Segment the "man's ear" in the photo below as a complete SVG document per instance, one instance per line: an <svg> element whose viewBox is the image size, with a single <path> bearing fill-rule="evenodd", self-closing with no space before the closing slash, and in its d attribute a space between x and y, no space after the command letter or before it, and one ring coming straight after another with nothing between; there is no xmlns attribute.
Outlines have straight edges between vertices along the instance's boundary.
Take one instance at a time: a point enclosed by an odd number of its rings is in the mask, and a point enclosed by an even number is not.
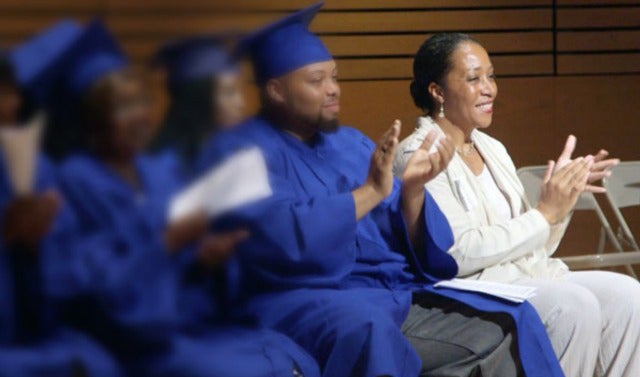
<svg viewBox="0 0 640 377"><path fill-rule="evenodd" d="M269 79L265 85L265 91L268 97L272 102L276 103L281 104L285 102L285 89L283 83L278 79Z"/></svg>
<svg viewBox="0 0 640 377"><path fill-rule="evenodd" d="M428 87L428 90L431 96L440 104L444 103L444 95L443 88L435 82L431 82Z"/></svg>

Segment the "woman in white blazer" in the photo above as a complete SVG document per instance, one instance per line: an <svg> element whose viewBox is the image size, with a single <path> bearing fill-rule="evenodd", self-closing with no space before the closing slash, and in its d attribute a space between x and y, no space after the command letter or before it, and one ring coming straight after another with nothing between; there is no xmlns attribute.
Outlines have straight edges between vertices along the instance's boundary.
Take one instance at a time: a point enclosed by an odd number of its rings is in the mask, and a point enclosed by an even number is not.
<svg viewBox="0 0 640 377"><path fill-rule="evenodd" d="M497 140L479 130L490 126L497 89L494 71L488 54L479 43L467 35L458 33L442 33L429 38L421 47L414 60L414 79L411 85L411 93L416 105L426 113L418 119L417 129L399 145L394 166L397 174L401 174L408 159L431 131L452 138L458 152L446 169L426 186L450 222L456 241L449 251L459 264L459 277L536 286L538 294L530 300L544 321L564 371L569 376L640 376L640 284L626 275L600 271L571 272L561 260L552 257L569 223L571 210L583 190L598 192L604 189L589 184L609 174L606 169L618 162L602 151L595 156L571 159L576 139L571 135L560 158L550 163L542 186L540 202L535 209L529 205L514 165L505 147Z"/></svg>

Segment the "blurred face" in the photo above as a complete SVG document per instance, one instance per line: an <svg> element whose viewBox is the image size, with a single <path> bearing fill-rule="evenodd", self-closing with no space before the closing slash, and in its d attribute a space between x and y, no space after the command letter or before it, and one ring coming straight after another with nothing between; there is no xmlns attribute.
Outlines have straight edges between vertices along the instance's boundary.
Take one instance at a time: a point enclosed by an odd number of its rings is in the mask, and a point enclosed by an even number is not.
<svg viewBox="0 0 640 377"><path fill-rule="evenodd" d="M214 87L213 105L216 118L213 122L223 128L229 128L241 122L244 116L246 105L242 84L241 76L237 73L224 73L216 76Z"/></svg>
<svg viewBox="0 0 640 377"><path fill-rule="evenodd" d="M152 127L152 112L150 100L142 79L130 73L117 72L108 77L109 83L108 117L109 121L106 129L101 130L99 137L103 137L102 141L98 139L98 143L102 144L103 152L113 157L126 159L131 158L142 151L147 145L150 139Z"/></svg>
<svg viewBox="0 0 640 377"><path fill-rule="evenodd" d="M464 129L483 128L489 127L492 121L493 105L498 92L493 66L485 49L476 43L465 42L458 47L452 57L452 68L445 78L442 93L446 118L455 125Z"/></svg>
<svg viewBox="0 0 640 377"><path fill-rule="evenodd" d="M20 110L22 103L21 97L19 91L14 85L0 84L0 126L11 125L17 124Z"/></svg>
<svg viewBox="0 0 640 377"><path fill-rule="evenodd" d="M338 120L340 92L336 62L332 60L324 62L316 63L305 66L279 79L280 83L280 90L279 99L296 120L308 128L317 131L331 132L336 130L339 124Z"/></svg>

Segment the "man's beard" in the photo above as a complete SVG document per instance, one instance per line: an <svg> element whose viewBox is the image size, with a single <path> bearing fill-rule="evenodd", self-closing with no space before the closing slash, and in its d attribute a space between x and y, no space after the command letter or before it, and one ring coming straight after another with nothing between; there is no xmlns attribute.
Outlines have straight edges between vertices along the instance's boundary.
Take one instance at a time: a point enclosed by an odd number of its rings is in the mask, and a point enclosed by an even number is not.
<svg viewBox="0 0 640 377"><path fill-rule="evenodd" d="M317 129L322 132L327 133L333 133L337 131L339 129L340 123L338 118L333 118L335 119L328 120L320 119L318 120Z"/></svg>
<svg viewBox="0 0 640 377"><path fill-rule="evenodd" d="M299 115L296 116L298 122L305 125L303 126L308 130L313 130L314 132L333 133L337 132L340 126L339 118L329 119L323 119L321 114L316 117L311 117Z"/></svg>

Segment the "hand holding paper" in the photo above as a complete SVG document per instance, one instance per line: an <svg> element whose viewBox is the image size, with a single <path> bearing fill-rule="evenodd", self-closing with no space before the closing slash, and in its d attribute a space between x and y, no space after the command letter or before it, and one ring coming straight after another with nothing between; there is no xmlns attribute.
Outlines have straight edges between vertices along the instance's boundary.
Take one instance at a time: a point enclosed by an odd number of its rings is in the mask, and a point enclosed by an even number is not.
<svg viewBox="0 0 640 377"><path fill-rule="evenodd" d="M202 210L209 218L215 218L226 212L243 205L263 199L273 195L269 182L266 163L259 148L255 147L238 152L230 157L219 165L214 167L208 172L174 197L170 205L169 214L169 220L173 222L183 217Z"/></svg>
<svg viewBox="0 0 640 377"><path fill-rule="evenodd" d="M45 117L43 114L36 114L27 124L20 127L16 126L4 127L0 129L0 145L5 157L6 168L14 190L16 195L26 195L33 192L34 179L42 132L44 127Z"/></svg>

